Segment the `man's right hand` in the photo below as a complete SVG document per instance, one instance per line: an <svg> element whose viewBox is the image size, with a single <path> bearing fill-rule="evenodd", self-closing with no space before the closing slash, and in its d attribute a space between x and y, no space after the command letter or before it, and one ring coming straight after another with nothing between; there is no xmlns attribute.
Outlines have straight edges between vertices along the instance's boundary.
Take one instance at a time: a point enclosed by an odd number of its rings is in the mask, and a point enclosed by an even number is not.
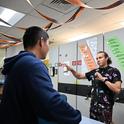
<svg viewBox="0 0 124 124"><path fill-rule="evenodd" d="M74 69L73 68L66 64L65 65L65 66L69 72L70 71Z"/></svg>

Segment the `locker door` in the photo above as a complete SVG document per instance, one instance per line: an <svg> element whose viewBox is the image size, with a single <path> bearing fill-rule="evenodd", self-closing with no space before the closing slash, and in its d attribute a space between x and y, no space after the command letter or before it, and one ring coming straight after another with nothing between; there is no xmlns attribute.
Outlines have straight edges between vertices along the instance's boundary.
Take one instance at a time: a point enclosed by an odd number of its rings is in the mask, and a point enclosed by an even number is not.
<svg viewBox="0 0 124 124"><path fill-rule="evenodd" d="M124 73L124 28L120 29L110 32L105 33L104 35L105 43L104 41L105 50L109 55L112 59L112 66L118 68L121 73L122 77L122 81L124 82L124 75L123 77ZM122 87L124 88L124 83L122 83Z"/></svg>
<svg viewBox="0 0 124 124"><path fill-rule="evenodd" d="M81 73L85 73L95 68L97 68L96 59L96 55L98 51L103 50L103 36L101 33L100 35L94 36L89 38L83 39L78 42L78 61L81 61L82 63L77 65L77 71ZM86 79L82 79L84 80L77 80L77 90L78 94L77 99L77 107L81 112L83 116L85 116L89 117L90 100L90 97L89 97L91 89L91 82L90 82Z"/></svg>
<svg viewBox="0 0 124 124"><path fill-rule="evenodd" d="M51 48L50 46L49 55L49 71L52 81L54 89L58 90L58 48L59 50L58 46L52 46Z"/></svg>
<svg viewBox="0 0 124 124"><path fill-rule="evenodd" d="M76 78L70 73L72 72L66 72L64 65L64 63L65 63L71 66L75 69L76 69L76 66L73 66L72 63L74 61L76 61L77 53L76 55L77 51L77 43L75 42L71 42L73 43L64 44L60 46L59 51L59 62L63 64L59 67L59 75L58 82L59 82L58 86L59 92L64 93L66 96L67 94L67 99L70 104L74 107L76 108Z"/></svg>
<svg viewBox="0 0 124 124"><path fill-rule="evenodd" d="M113 120L114 124L123 124L124 122L124 103L118 103L116 102L113 109Z"/></svg>
<svg viewBox="0 0 124 124"><path fill-rule="evenodd" d="M105 33L104 35L105 43L104 41L105 50L109 55L112 59L112 64L111 66L118 68L121 73L122 79L122 89L121 93L117 96L119 98L117 98L118 100L117 101L119 102L115 103L113 110L113 120L115 124L123 124L124 122L124 82L123 84L124 80L124 28L116 30L109 32Z"/></svg>

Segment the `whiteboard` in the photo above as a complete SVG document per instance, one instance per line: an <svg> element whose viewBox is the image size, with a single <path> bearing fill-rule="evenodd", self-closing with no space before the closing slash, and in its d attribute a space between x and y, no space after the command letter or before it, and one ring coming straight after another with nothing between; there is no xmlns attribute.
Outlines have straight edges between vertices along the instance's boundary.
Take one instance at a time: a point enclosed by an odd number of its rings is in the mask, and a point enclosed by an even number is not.
<svg viewBox="0 0 124 124"><path fill-rule="evenodd" d="M121 72L122 80L124 83L124 28L123 28L109 32L105 33L104 36L104 48L107 53L108 53L112 60L112 65L110 66L116 67ZM124 88L124 84L123 82L122 84L122 88Z"/></svg>
<svg viewBox="0 0 124 124"><path fill-rule="evenodd" d="M94 66L93 68L97 68L98 66L96 62L96 58L97 52L102 51L103 51L103 34L99 34L85 39L80 39L82 40L78 41L78 60L82 60L82 65L78 65L77 67L77 71L81 73L85 73L93 69L91 67L91 69L89 68L88 67L88 66L85 59L84 54L80 49L81 44L82 45L84 46L88 46L85 48L89 48L89 50L91 54L92 58L94 62L90 62L92 63L89 65L94 65ZM82 80L77 80L77 84L90 85L91 85L91 81L90 83L87 79L85 81L85 78L82 82ZM88 62L89 64L89 60L88 58ZM90 56L89 54L88 56Z"/></svg>

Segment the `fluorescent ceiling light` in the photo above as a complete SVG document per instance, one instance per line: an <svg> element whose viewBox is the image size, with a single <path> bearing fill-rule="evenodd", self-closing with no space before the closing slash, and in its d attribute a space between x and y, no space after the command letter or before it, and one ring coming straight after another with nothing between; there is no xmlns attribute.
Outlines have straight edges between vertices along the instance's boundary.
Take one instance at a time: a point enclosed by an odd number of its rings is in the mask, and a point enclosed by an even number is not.
<svg viewBox="0 0 124 124"><path fill-rule="evenodd" d="M71 41L69 42L80 40L89 36L91 35L88 33L83 33L82 35L76 36L68 40Z"/></svg>
<svg viewBox="0 0 124 124"><path fill-rule="evenodd" d="M0 21L0 26L1 26L12 27L8 25Z"/></svg>
<svg viewBox="0 0 124 124"><path fill-rule="evenodd" d="M15 24L21 19L25 16L25 14L17 12L13 10L6 8L0 6L0 18L7 22L8 23L13 26ZM10 26L0 21L0 24L1 26L5 26L10 27Z"/></svg>

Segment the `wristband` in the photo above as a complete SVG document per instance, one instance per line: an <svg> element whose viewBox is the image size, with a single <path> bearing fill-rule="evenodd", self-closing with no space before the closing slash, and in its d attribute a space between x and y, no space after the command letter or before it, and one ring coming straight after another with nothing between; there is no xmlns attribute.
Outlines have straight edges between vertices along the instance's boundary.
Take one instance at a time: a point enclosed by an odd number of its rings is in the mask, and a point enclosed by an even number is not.
<svg viewBox="0 0 124 124"><path fill-rule="evenodd" d="M110 81L106 78L103 82L105 83L106 81Z"/></svg>

